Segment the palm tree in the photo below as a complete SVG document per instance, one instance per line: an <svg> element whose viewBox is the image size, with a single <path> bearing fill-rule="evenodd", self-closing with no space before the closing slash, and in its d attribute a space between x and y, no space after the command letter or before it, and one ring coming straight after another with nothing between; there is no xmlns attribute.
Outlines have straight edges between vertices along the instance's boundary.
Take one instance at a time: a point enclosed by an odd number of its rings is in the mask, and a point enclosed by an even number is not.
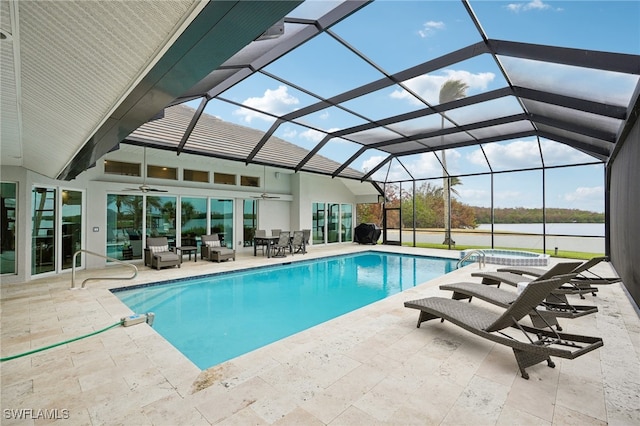
<svg viewBox="0 0 640 426"><path fill-rule="evenodd" d="M446 161L446 155L445 150L442 150L443 182L444 213L445 239L443 243L450 247L455 243L451 238L451 192L452 180L448 175ZM439 104L449 102L466 97L466 92L468 85L461 80L450 79L444 82L439 93ZM441 128L444 129L444 116L441 116ZM441 144L444 145L444 134L441 137Z"/></svg>

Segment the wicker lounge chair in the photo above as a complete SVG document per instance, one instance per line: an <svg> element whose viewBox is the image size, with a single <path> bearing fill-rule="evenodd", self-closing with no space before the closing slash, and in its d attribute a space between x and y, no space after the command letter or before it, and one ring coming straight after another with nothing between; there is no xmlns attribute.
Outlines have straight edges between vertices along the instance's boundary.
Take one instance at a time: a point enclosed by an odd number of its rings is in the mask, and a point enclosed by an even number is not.
<svg viewBox="0 0 640 426"><path fill-rule="evenodd" d="M574 359L603 345L603 338L559 333L550 326L545 329L528 326L518 322L532 311L555 289L563 282L559 277L531 283L525 287L521 294L504 311L499 312L480 305L466 303L458 300L439 297L433 297L405 302L403 306L420 311L417 327L423 322L435 319L447 320L478 336L512 348L522 377L528 379L527 368L545 360L550 368L555 366L550 357L554 356L567 359Z"/></svg>
<svg viewBox="0 0 640 426"><path fill-rule="evenodd" d="M517 299L518 295L516 292L502 289L491 286L470 282L460 282L449 284L441 285L439 289L453 292L452 299L461 300L468 299L469 303L474 296L479 299L503 308L507 308ZM539 306L537 310L530 312L530 319L535 327L555 326L557 330L561 331L562 329L558 322L557 318L566 318L570 319L579 317L597 312L598 308L594 306L572 305L568 303L552 303L544 300ZM558 277L558 278L565 277L567 281L576 275L574 274Z"/></svg>
<svg viewBox="0 0 640 426"><path fill-rule="evenodd" d="M512 286L516 286L520 283L533 281L533 278L527 277L511 272L473 272L470 276L477 277L481 277L483 284L500 286L501 282ZM557 289L552 292L548 301L556 303L568 303L566 296L568 294L578 294L584 300L584 293L598 292L597 288L589 286L587 287L579 287L570 281L565 283ZM563 262L556 264L553 268L546 270L544 274L538 277L538 279L546 279L551 278L556 275L560 275L572 273L582 262Z"/></svg>
<svg viewBox="0 0 640 426"><path fill-rule="evenodd" d="M174 266L181 267L181 260L182 256L178 255L173 249L169 249L168 241L166 237L147 237L147 246L145 249L145 265L148 265L153 268L159 269L163 267Z"/></svg>
<svg viewBox="0 0 640 426"><path fill-rule="evenodd" d="M584 289L588 289L593 285L606 285L621 282L621 278L617 277L603 277L590 270L593 267L602 262L607 262L609 259L605 256L600 257L595 257L581 264L571 272L578 274L571 282L577 287ZM547 272L547 270L542 268L528 267L506 267L496 270L499 272L508 272L523 275L529 275L535 277L539 277ZM595 296L595 292L591 293Z"/></svg>
<svg viewBox="0 0 640 426"><path fill-rule="evenodd" d="M279 234L279 238L277 242L273 245L272 249L275 250L275 254L272 255L272 257L286 257L286 252L287 250L291 251L290 233L287 231L281 231Z"/></svg>

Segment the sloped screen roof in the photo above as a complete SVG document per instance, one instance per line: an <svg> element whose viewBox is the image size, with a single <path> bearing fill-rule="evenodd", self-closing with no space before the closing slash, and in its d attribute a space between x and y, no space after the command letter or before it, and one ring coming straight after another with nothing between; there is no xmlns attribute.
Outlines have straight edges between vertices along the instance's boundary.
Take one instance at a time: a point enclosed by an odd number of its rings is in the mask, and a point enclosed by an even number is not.
<svg viewBox="0 0 640 426"><path fill-rule="evenodd" d="M640 71L640 45L637 22L627 18L640 14L638 2L543 2L536 0L522 3L447 1L305 2L284 18L282 35L254 41L173 102L173 106L184 103L192 107L179 126L163 124L169 117L148 123L129 137L134 140L157 141L162 147L252 163L267 164L294 170L365 180L402 181L449 175L486 173L503 170L497 148L517 143L528 157L510 167L521 170L559 164L557 158L545 157L545 153L557 153L568 165L606 161L612 153L637 100ZM212 116L254 130L224 137L224 125L220 122L216 139L202 130L201 118L211 122ZM456 169L447 166L446 157L468 153L473 149L476 160ZM458 83L458 92L448 98L442 89L448 80ZM605 32L612 31L618 43L607 52ZM171 144L160 141L170 133Z"/></svg>

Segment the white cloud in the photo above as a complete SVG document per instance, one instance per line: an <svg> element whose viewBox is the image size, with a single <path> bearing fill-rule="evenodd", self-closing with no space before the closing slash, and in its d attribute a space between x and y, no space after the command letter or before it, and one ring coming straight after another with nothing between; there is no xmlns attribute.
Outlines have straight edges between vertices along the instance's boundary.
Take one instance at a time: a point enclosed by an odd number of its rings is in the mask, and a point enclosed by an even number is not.
<svg viewBox="0 0 640 426"><path fill-rule="evenodd" d="M328 111L325 111L321 113L319 117L323 120L327 120L328 119L330 115Z"/></svg>
<svg viewBox="0 0 640 426"><path fill-rule="evenodd" d="M299 101L296 97L289 94L287 86L281 85L276 90L267 89L262 97L251 97L242 102L242 104L263 111L278 115L284 114L293 110L292 105L298 105ZM250 123L255 117L267 121L273 120L272 117L247 109L238 109L232 114L242 116L245 122Z"/></svg>
<svg viewBox="0 0 640 426"><path fill-rule="evenodd" d="M387 157L381 156L373 156L363 162L362 165L362 171L366 173L367 172L375 167Z"/></svg>
<svg viewBox="0 0 640 426"><path fill-rule="evenodd" d="M533 0L527 3L511 3L506 6L507 9L516 13L522 11L536 10L540 10L551 9L551 5L547 4L540 0Z"/></svg>
<svg viewBox="0 0 640 426"><path fill-rule="evenodd" d="M604 186L596 186L594 187L580 187L576 188L573 192L564 194L563 198L565 201L573 203L580 203L586 201L596 201L601 202L604 198Z"/></svg>
<svg viewBox="0 0 640 426"><path fill-rule="evenodd" d="M428 21L423 24L422 29L418 30L419 36L423 38L429 37L435 34L435 31L442 30L446 27L443 21Z"/></svg>
<svg viewBox="0 0 640 426"><path fill-rule="evenodd" d="M296 130L288 126L283 128L283 132L282 135L285 140L291 139L295 138L298 134Z"/></svg>
<svg viewBox="0 0 640 426"><path fill-rule="evenodd" d="M540 153L537 143L530 141L516 141L505 144L493 143L483 145L484 150L490 163L492 168L500 170L507 168L523 168L537 166L541 166ZM467 159L472 163L477 165L486 166L487 163L481 149L478 147L468 154Z"/></svg>
<svg viewBox="0 0 640 426"><path fill-rule="evenodd" d="M467 84L469 90L485 90L490 82L494 80L495 74L490 72L474 74L463 70L444 70L442 75L422 75L406 81L405 85L428 102L435 105L439 103L439 95L440 89L445 82L453 79L462 81ZM405 99L417 105L421 103L416 98L404 90L394 90L390 96L395 99Z"/></svg>
<svg viewBox="0 0 640 426"><path fill-rule="evenodd" d="M490 191L486 190L476 189L466 189L460 186L456 186L455 189L461 195L457 197L462 202L469 205L478 206L490 206L491 196ZM464 179L463 184L464 186Z"/></svg>
<svg viewBox="0 0 640 426"><path fill-rule="evenodd" d="M415 179L436 177L442 175L442 168L441 164L433 153L429 152L430 153L425 153L415 156L409 160L405 158L401 158L402 162ZM449 159L449 154L446 158ZM406 173L404 173L405 177Z"/></svg>
<svg viewBox="0 0 640 426"><path fill-rule="evenodd" d="M311 129L307 129L307 130L300 133L300 137L316 143L320 142L325 136L325 134L321 132Z"/></svg>

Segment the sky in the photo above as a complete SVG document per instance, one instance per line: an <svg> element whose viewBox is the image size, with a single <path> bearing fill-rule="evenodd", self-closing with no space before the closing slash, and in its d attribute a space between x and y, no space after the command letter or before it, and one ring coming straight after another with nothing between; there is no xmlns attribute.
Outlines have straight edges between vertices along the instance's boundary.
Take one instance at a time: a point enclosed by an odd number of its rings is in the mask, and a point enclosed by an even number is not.
<svg viewBox="0 0 640 426"><path fill-rule="evenodd" d="M289 85L265 75L255 74L220 95L231 103L216 99L209 102L205 111L226 121L266 131L275 119L254 109L276 114L292 112L318 101L313 95L296 89L300 87L326 98L379 79L386 73L392 74L480 41L479 34L460 1L403 1L383 0L373 2L332 27L331 31L377 65L378 69L350 52L333 37L323 34L265 67L265 71L293 83ZM471 0L470 4L488 37L494 39L640 55L640 1L546 1L512 2ZM463 175L489 171L485 154L494 171L541 166L540 149L546 166L590 163L598 160L565 145L542 139L540 148L534 138L484 144L484 155L477 146L446 151L446 162L450 173ZM533 79L543 89L554 88L568 95L626 106L637 83L637 78L588 70L578 73L566 66L542 65L522 59L504 58L504 62L515 85ZM582 209L601 212L604 208L604 167L599 164L547 170L545 177L547 206ZM467 96L505 87L507 83L492 57L484 55L406 81L407 86L429 103L437 104L440 87L446 80L456 78L467 84ZM300 123L285 123L274 135L311 150L328 132L364 123L363 118L336 108L328 108L301 119ZM495 174L496 194L494 200L496 207L540 207L542 203L542 171L516 173ZM346 102L342 105L373 120L415 110L425 106L399 85ZM443 175L437 152L405 157L373 175L376 180L408 178L407 169L415 178L434 178ZM490 177L463 176L458 191L462 202L472 205L490 206ZM481 120L489 107L516 113L523 111L513 98L502 98L487 105L464 108L451 112L451 118L459 124ZM319 153L342 164L359 149L360 145L344 140L332 140ZM371 149L350 166L365 172L389 154ZM308 1L288 15L297 17L314 16L314 10L324 10L336 2ZM439 116L428 116L403 125L416 129L437 129L443 125ZM601 91L593 91L593 87L608 87L604 99ZM296 31L295 25L284 30Z"/></svg>

